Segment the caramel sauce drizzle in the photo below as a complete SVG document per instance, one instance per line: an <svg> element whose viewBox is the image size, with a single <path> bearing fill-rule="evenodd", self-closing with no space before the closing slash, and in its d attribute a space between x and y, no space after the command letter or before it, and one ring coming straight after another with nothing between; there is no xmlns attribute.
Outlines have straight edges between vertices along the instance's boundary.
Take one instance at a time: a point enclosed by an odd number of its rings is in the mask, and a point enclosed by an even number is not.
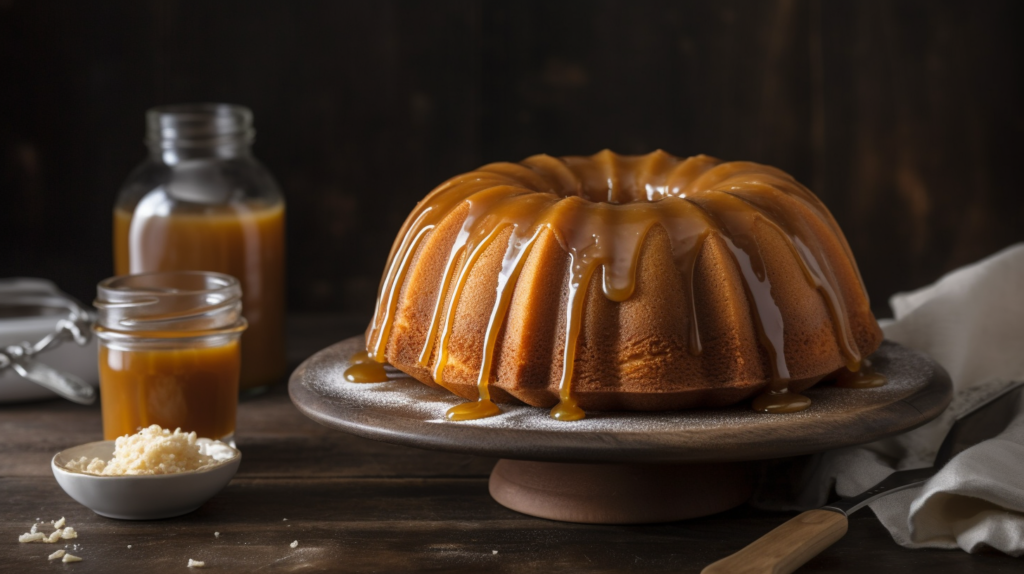
<svg viewBox="0 0 1024 574"><path fill-rule="evenodd" d="M856 371L851 371L847 369L840 370L835 380L835 387L856 389L875 388L883 386L887 383L886 377L882 374L877 372L873 367L869 359L864 359L860 370Z"/></svg>
<svg viewBox="0 0 1024 574"><path fill-rule="evenodd" d="M384 363L386 347L401 287L420 242L452 211L468 203L468 213L449 252L426 341L419 357L420 364L431 369L434 380L444 387L447 347L462 291L479 256L506 231L511 230L496 287L496 299L485 330L483 356L477 383L480 400L456 406L446 413L451 421L493 416L501 412L490 396L494 351L520 273L537 238L544 229L550 230L569 257L568 298L562 375L558 387L559 401L550 414L558 420L578 420L585 417L572 395L573 368L584 303L594 273L600 271L602 292L609 300L621 302L633 295L639 253L649 230L658 224L668 233L674 260L691 287L689 352L699 354L702 349L692 286L695 266L704 241L712 235L722 238L742 274L760 342L768 355L773 375L767 393L755 400L754 409L770 412L793 412L808 407L810 399L788 391L790 375L785 359L783 318L771 295L771 286L753 230L757 221L769 224L786 239L810 284L820 292L836 327L836 337L850 371L858 371L861 361L834 274L805 217L816 218L842 238L835 221L817 197L790 176L777 169L749 162L725 162L703 155L680 159L659 150L643 156L620 156L606 150L589 157L533 156L519 163L493 163L446 181L420 202L407 219L391 251L367 341L369 363L358 363L350 367Z"/></svg>
<svg viewBox="0 0 1024 574"><path fill-rule="evenodd" d="M365 351L359 351L352 355L349 360L351 364L344 373L345 380L355 383L365 383L386 382L388 379L384 366L373 358Z"/></svg>

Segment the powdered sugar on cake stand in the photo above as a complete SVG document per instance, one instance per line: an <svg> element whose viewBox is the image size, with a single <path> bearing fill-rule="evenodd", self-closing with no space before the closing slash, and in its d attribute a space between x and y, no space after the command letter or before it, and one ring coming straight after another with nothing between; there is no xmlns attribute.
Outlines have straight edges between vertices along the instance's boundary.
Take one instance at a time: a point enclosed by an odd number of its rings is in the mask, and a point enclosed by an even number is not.
<svg viewBox="0 0 1024 574"><path fill-rule="evenodd" d="M875 368L889 379L885 386L869 389L847 389L824 383L805 392L814 402L806 411L786 414L768 414L753 411L746 402L723 409L699 409L670 412L589 412L582 421L567 422L550 419L547 410L524 405L501 405L502 414L477 420L452 422L443 417L448 408L466 401L445 391L428 387L390 367L388 383L350 383L342 377L351 356L363 346L363 338L357 335L327 348L307 360L292 376L290 387L294 403L305 413L323 424L370 438L414 446L478 454L547 460L640 460L667 462L762 459L796 455L871 441L914 428L936 416L949 402L949 381L942 369L924 355L887 341L872 358Z"/></svg>
<svg viewBox="0 0 1024 574"><path fill-rule="evenodd" d="M672 412L589 412L584 420L568 422L551 419L546 409L520 405L501 405L502 414L488 418L454 422L443 416L450 407L465 401L445 391L428 387L391 368L384 383L350 383L343 376L351 357L365 345L362 335L339 342L310 357L293 374L288 386L293 403L307 416L327 426L364 437L402 445L501 458L490 476L489 489L494 500L511 509L542 518L575 522L614 524L662 522L712 514L737 506L749 498L754 486L753 461L793 456L873 441L920 426L940 414L950 402L951 384L943 369L922 354L886 341L871 358L874 369L889 380L883 387L863 389L842 388L822 383L805 392L813 404L802 412L783 414L755 413L746 402L723 409L700 409Z"/></svg>

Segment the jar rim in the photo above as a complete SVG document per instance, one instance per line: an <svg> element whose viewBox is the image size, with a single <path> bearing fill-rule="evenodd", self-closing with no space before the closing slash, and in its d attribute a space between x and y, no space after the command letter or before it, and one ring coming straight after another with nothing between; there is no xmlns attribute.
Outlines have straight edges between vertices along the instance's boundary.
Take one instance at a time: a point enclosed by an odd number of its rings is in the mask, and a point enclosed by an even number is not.
<svg viewBox="0 0 1024 574"><path fill-rule="evenodd" d="M144 337L180 337L189 333L217 333L246 327L242 315L241 286L237 279L227 274L205 271L157 271L112 277L100 282L97 287L97 297L93 304L97 310L97 332L128 333Z"/></svg>
<svg viewBox="0 0 1024 574"><path fill-rule="evenodd" d="M129 292L123 284L129 281L146 281L162 277L171 278L192 278L203 277L219 281L219 285L203 289L178 288L159 292L169 294L192 295L204 293L212 293L229 289L236 288L240 291L240 282L233 276L223 273L209 271L187 270L173 270L171 271L154 271L125 275L114 276L103 280L98 284L98 293L97 302L100 302L99 294L108 293L122 293ZM150 292L154 288L150 287L146 292Z"/></svg>
<svg viewBox="0 0 1024 574"><path fill-rule="evenodd" d="M159 147L192 146L206 146L229 142L240 138L244 142L251 142L255 134L253 127L253 113L248 107L231 103L200 102L162 105L150 108L146 113L146 141Z"/></svg>

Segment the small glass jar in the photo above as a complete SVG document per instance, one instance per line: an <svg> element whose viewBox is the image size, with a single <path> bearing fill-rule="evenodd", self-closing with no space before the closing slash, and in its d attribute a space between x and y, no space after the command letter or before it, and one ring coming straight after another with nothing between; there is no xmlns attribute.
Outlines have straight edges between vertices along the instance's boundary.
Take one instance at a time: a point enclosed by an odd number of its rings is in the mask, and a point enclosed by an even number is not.
<svg viewBox="0 0 1024 574"><path fill-rule="evenodd" d="M243 337L241 389L264 387L283 380L287 366L284 336L285 304L284 200L273 177L250 152L255 133L250 109L231 104L181 104L152 108L146 113L149 157L128 176L114 208L115 275L126 275L157 271L186 270L212 271L232 275L241 282L245 315L250 327Z"/></svg>
<svg viewBox="0 0 1024 574"><path fill-rule="evenodd" d="M99 368L104 438L111 440L153 424L170 429L179 428L209 438L231 441L235 430L240 370L240 337L248 324L242 316L242 292L238 280L225 274L194 271L175 271L113 277L99 283L95 304L98 314L94 331L99 341Z"/></svg>

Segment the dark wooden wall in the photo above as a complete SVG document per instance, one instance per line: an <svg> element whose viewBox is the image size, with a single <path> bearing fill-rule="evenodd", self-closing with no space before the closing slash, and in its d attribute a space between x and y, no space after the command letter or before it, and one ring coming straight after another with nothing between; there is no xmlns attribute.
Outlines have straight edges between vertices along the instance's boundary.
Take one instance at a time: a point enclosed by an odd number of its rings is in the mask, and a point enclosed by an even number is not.
<svg viewBox="0 0 1024 574"><path fill-rule="evenodd" d="M91 300L95 283L112 272L110 209L124 176L143 156L143 113L150 105L199 100L237 102L254 108L258 133L256 153L281 181L289 203L290 308L369 312L393 236L415 201L441 181L481 163L538 154L589 154L604 148L636 154L659 148L681 156L702 153L774 164L790 172L820 195L846 231L877 309L891 293L931 282L942 273L1024 239L1024 183L1019 175L1024 149L1024 1L627 1L559 2L518 0L405 2L123 0L118 2L0 0L0 275L48 276L80 298Z"/></svg>

